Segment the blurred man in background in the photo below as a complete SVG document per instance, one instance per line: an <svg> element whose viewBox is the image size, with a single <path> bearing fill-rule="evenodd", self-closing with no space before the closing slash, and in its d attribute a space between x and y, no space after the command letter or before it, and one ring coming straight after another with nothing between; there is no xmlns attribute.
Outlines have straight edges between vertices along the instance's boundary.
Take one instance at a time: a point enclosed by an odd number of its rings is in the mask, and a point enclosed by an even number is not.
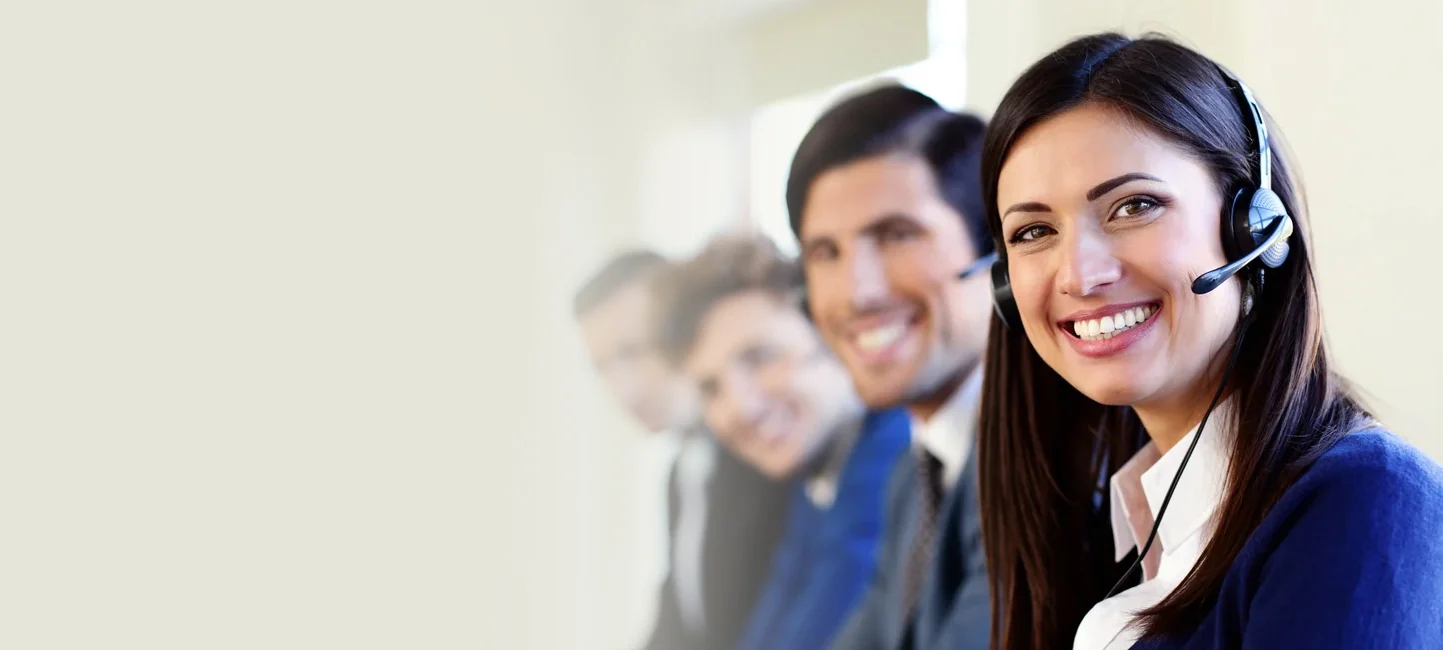
<svg viewBox="0 0 1443 650"><path fill-rule="evenodd" d="M787 502L784 488L725 451L701 425L694 384L662 358L654 344L655 308L651 285L673 265L652 251L632 251L615 257L588 279L574 297L573 312L593 363L612 395L651 433L680 436L680 450L669 474L667 499L670 566L659 593L656 619L646 650L733 650L768 572L771 553L780 537Z"/></svg>
<svg viewBox="0 0 1443 650"><path fill-rule="evenodd" d="M682 431L696 422L695 388L684 376L670 368L649 340L652 310L651 281L670 267L670 262L656 252L640 250L618 255L607 263L584 284L573 300L573 311L594 366L614 398L651 433Z"/></svg>
<svg viewBox="0 0 1443 650"><path fill-rule="evenodd" d="M982 208L979 169L984 123L975 117L950 113L924 94L890 84L850 97L824 112L800 144L791 167L786 196L791 225L802 252L810 310L826 343L846 365L864 402L872 409L903 405L912 416L912 451L896 469L888 501L889 524L880 561L869 595L832 648L839 650L986 650L989 638L989 603L978 512L973 444L981 381L981 361L991 314L990 289L984 272L992 245Z"/></svg>
<svg viewBox="0 0 1443 650"><path fill-rule="evenodd" d="M657 343L664 354L698 383L705 422L723 444L774 480L788 481L792 494L786 530L761 597L737 646L738 650L821 650L826 648L864 594L874 569L883 520L883 501L889 472L909 445L908 416L900 409L868 411L856 394L847 371L823 343L800 307L803 280L796 261L784 257L772 242L758 235L719 238L662 283L659 293L665 312Z"/></svg>

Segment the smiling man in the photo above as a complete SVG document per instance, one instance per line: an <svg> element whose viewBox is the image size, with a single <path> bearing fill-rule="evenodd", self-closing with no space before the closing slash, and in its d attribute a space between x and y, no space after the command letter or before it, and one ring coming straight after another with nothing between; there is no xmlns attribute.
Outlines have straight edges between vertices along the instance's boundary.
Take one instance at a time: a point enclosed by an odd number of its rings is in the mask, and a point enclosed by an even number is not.
<svg viewBox="0 0 1443 650"><path fill-rule="evenodd" d="M877 569L867 598L833 646L834 650L987 649L990 614L978 512L973 442L981 380L981 362L992 310L985 270L992 248L982 205L979 166L984 124L975 117L948 112L926 95L891 84L850 97L825 112L803 140L792 162L786 197L792 226L802 250L810 311L825 342L845 364L864 402L871 408L904 406L912 418L912 452L899 463L892 477L888 504L889 522Z"/></svg>
<svg viewBox="0 0 1443 650"><path fill-rule="evenodd" d="M805 650L826 648L864 596L874 569L884 521L883 505L888 475L908 446L908 416L900 409L868 411L856 394L846 368L822 342L797 300L803 286L799 267L760 235L719 238L661 283L658 293L668 315L657 338L662 352L698 384L705 423L721 442L763 473L790 486L791 496L785 533L773 559L766 585L735 650Z"/></svg>

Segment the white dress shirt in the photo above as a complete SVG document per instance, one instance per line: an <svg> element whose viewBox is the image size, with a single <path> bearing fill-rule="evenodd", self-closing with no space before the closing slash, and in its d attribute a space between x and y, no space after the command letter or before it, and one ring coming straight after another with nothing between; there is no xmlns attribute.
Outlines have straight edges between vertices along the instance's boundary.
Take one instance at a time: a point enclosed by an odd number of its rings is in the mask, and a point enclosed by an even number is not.
<svg viewBox="0 0 1443 650"><path fill-rule="evenodd" d="M1082 620L1075 637L1073 650L1128 650L1140 637L1141 630L1135 623L1135 614L1162 601L1191 571L1216 527L1213 517L1223 495L1228 465L1227 442L1222 433L1229 416L1224 403L1208 417L1207 427L1184 471L1159 528L1158 535L1142 565L1143 582L1095 605ZM1197 431L1196 427L1162 455L1151 442L1111 476L1111 518L1116 556L1120 563L1133 549L1143 547L1155 521L1155 516Z"/></svg>
<svg viewBox="0 0 1443 650"><path fill-rule="evenodd" d="M975 436L983 373L980 362L976 367L936 412L926 422L912 416L912 445L914 449L924 449L934 455L942 465L945 487L949 489L955 484L968 459Z"/></svg>
<svg viewBox="0 0 1443 650"><path fill-rule="evenodd" d="M672 551L672 565L673 583L681 616L685 625L693 631L702 631L706 626L702 586L702 559L707 507L707 487L716 464L717 444L702 433L689 433L682 439L676 467L679 503L676 530Z"/></svg>

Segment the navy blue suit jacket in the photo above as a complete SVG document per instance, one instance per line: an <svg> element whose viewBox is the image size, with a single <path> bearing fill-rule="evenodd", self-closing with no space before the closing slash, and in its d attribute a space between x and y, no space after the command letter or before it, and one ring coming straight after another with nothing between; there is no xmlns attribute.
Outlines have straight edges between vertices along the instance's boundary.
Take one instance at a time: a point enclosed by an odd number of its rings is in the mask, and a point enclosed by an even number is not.
<svg viewBox="0 0 1443 650"><path fill-rule="evenodd" d="M1197 628L1182 638L1146 639L1133 646L1138 650L1185 650L1303 648L1314 650L1443 649L1443 468L1387 431L1376 429L1346 436L1320 458L1282 496L1244 546L1224 578L1216 602Z"/></svg>

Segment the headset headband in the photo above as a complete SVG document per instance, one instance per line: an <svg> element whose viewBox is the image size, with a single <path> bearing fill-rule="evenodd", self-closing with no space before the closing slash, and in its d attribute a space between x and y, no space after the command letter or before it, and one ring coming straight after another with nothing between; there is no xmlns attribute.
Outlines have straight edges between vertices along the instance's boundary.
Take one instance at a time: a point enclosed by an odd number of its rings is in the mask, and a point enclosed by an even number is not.
<svg viewBox="0 0 1443 650"><path fill-rule="evenodd" d="M1235 95L1245 119L1249 117L1253 128L1254 140L1258 148L1258 176L1256 180L1258 188L1271 189L1271 158L1269 136L1262 112L1249 87L1220 64L1214 63Z"/></svg>

